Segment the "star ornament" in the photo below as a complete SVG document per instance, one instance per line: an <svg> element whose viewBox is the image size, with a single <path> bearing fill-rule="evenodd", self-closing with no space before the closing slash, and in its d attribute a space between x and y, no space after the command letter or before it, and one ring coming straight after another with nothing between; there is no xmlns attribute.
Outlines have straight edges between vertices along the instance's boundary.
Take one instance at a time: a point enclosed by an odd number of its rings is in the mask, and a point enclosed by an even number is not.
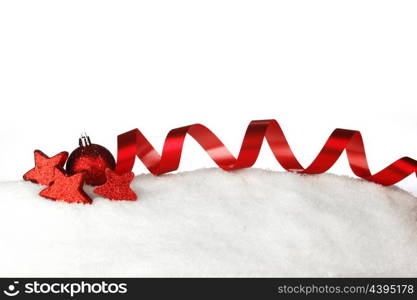
<svg viewBox="0 0 417 300"><path fill-rule="evenodd" d="M39 150L34 150L35 167L23 175L23 180L29 181L43 185L48 185L54 180L55 174L56 169L62 169L68 157L68 152L61 152L50 158L41 151Z"/></svg>
<svg viewBox="0 0 417 300"><path fill-rule="evenodd" d="M108 168L105 170L107 180L105 184L99 186L94 189L94 193L98 194L102 196L111 200L128 200L133 201L137 200L137 196L135 192L129 187L134 177L134 172L129 172L122 174L118 174L114 171Z"/></svg>
<svg viewBox="0 0 417 300"><path fill-rule="evenodd" d="M55 174L55 179L51 185L40 192L39 195L43 197L58 201L64 201L70 203L77 203L90 204L93 202L88 195L83 191L84 179L84 173L78 173L74 175L70 176L66 176L61 170L56 169Z"/></svg>

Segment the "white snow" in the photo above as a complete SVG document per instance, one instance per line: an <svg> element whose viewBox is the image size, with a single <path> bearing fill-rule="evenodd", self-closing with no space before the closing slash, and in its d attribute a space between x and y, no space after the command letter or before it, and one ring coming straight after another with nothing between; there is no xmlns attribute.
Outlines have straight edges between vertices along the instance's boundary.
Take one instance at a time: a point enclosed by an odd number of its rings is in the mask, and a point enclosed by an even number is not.
<svg viewBox="0 0 417 300"><path fill-rule="evenodd" d="M227 172L217 169L206 169L189 172L161 176L145 175L137 176L133 185L140 198L137 202L111 201L95 196L93 205L70 204L48 200L36 195L42 187L28 182L0 182L0 276L249 276L417 276L417 198L395 187L384 187L357 179L328 174L308 176L255 169Z"/></svg>

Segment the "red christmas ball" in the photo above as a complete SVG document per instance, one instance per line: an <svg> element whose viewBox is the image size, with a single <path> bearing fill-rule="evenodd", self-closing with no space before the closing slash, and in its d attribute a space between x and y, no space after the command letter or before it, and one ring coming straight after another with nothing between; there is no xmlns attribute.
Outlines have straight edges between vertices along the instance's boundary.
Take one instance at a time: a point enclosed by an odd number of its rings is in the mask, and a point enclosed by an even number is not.
<svg viewBox="0 0 417 300"><path fill-rule="evenodd" d="M85 173L85 177L84 177L86 184L94 186L101 185L106 183L106 175L105 170L107 168L114 170L116 165L115 160L111 152L101 145L96 144L92 144L88 136L84 135L79 140L79 147L72 152L69 157L66 164L66 170L69 175L82 172Z"/></svg>

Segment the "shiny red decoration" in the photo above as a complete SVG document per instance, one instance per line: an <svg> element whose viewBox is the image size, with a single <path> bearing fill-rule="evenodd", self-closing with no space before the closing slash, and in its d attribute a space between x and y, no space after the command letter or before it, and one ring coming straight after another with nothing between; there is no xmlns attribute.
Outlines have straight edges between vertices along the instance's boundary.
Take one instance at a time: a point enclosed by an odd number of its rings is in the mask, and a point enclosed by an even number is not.
<svg viewBox="0 0 417 300"><path fill-rule="evenodd" d="M43 185L49 185L53 181L55 177L55 172L57 168L63 170L64 164L68 157L68 152L61 152L50 158L41 151L39 150L34 150L35 167L24 174L23 177L24 180L29 181Z"/></svg>
<svg viewBox="0 0 417 300"><path fill-rule="evenodd" d="M219 167L225 170L235 170L250 167L254 164L259 154L264 138L266 139L275 157L282 167L288 171L306 174L317 174L326 172L338 159L344 150L346 151L350 166L354 174L364 179L384 185L393 185L413 173L417 174L417 161L408 157L402 157L376 174L372 175L369 169L362 138L359 131L343 129L335 129L313 162L306 168L302 167L294 155L278 122L274 120L257 120L250 123L246 131L238 157L236 159L219 139L206 127L200 124L195 124L171 130L168 134L163 147L161 156L138 129L131 130L118 136L118 148L116 172L120 174L132 171L136 156L140 159L152 174L158 175L176 170L179 166L184 140L187 134L193 137L202 147Z"/></svg>
<svg viewBox="0 0 417 300"><path fill-rule="evenodd" d="M74 174L82 172L85 173L85 180L86 184L94 186L101 185L106 182L106 177L105 170L108 168L114 170L115 166L115 161L113 156L105 147L95 144L91 144L88 139L88 143L82 143L80 139L80 146L71 153L69 157L66 165L66 169L68 174Z"/></svg>
<svg viewBox="0 0 417 300"><path fill-rule="evenodd" d="M137 196L134 191L129 187L134 177L134 172L128 172L120 175L110 169L106 169L106 176L107 180L105 184L97 187L94 189L94 193L98 194L112 200L130 200L132 201L137 200Z"/></svg>
<svg viewBox="0 0 417 300"><path fill-rule="evenodd" d="M64 201L70 203L76 203L91 204L92 201L87 194L83 191L84 179L85 173L79 173L72 176L68 176L58 169L55 173L55 179L53 183L48 187L42 190L39 194L40 196L54 200L60 201Z"/></svg>

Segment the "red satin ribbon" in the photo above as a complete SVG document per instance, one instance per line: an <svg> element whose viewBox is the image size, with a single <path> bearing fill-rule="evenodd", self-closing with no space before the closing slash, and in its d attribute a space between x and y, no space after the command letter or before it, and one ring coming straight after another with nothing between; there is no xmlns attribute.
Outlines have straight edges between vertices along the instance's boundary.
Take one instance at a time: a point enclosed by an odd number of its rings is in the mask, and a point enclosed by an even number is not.
<svg viewBox="0 0 417 300"><path fill-rule="evenodd" d="M276 120L257 120L250 123L245 134L237 160L224 145L208 128L200 124L195 124L171 130L167 135L161 156L138 129L131 130L118 136L118 149L116 171L120 173L130 172L133 168L136 155L153 175L158 175L176 170L179 166L184 141L187 134L193 137L208 154L219 167L225 170L235 170L250 167L254 164L259 154L264 137L266 139L275 157L282 167L288 171L296 172L304 174L318 174L326 172L338 159L342 152L346 149L349 164L354 174L364 179L385 185L393 185L413 173L417 173L417 161L408 157L404 157L396 161L376 174L372 175L369 169L362 138L360 131L341 129L335 129L316 158L307 168L303 168L294 155L287 141L281 128Z"/></svg>

